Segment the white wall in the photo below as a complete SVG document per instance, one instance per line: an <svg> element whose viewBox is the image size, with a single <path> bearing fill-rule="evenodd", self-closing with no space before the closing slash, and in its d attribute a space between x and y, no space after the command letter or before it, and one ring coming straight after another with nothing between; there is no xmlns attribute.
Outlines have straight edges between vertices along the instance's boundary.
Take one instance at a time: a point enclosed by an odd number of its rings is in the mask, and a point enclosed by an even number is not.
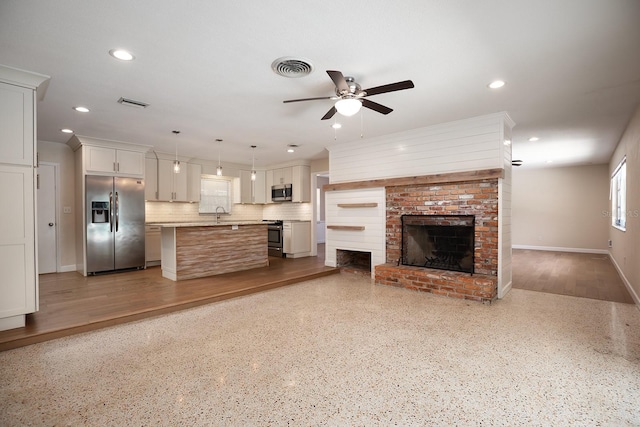
<svg viewBox="0 0 640 427"><path fill-rule="evenodd" d="M640 308L640 107L638 107L627 127L614 153L608 166L607 180L619 163L626 155L627 167L627 176L626 180L627 188L627 206L626 231L621 231L611 226L611 222L607 217L607 222L609 237L612 241L611 256L623 279L630 290L638 307ZM610 202L605 209L610 210Z"/></svg>
<svg viewBox="0 0 640 427"><path fill-rule="evenodd" d="M361 181L376 179L429 175L441 173L471 171L503 167L504 139L504 129L513 127L513 123L506 113L497 113L378 137L334 145L328 148L330 153L330 183Z"/></svg>
<svg viewBox="0 0 640 427"><path fill-rule="evenodd" d="M76 262L75 233L76 210L75 207L75 182L74 177L75 161L74 154L70 147L65 144L43 141L38 141L37 146L39 161L45 162L56 163L59 165L60 183L59 193L60 201L58 216L59 220L58 229L61 271L74 271ZM63 213L63 207L71 207L71 213L67 214Z"/></svg>
<svg viewBox="0 0 640 427"><path fill-rule="evenodd" d="M549 168L530 170L514 168L513 172L512 229L514 247L531 247L543 249L606 253L608 236L608 220L604 212L608 209L609 185L607 164L569 167Z"/></svg>

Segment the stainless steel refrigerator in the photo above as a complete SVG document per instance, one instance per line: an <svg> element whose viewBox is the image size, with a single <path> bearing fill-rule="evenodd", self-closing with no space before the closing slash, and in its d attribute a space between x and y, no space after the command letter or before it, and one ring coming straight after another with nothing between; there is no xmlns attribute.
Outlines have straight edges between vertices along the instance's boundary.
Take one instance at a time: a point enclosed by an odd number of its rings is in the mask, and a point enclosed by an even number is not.
<svg viewBox="0 0 640 427"><path fill-rule="evenodd" d="M126 269L145 268L145 214L144 179L96 176L86 175L86 268L87 274L92 274Z"/></svg>

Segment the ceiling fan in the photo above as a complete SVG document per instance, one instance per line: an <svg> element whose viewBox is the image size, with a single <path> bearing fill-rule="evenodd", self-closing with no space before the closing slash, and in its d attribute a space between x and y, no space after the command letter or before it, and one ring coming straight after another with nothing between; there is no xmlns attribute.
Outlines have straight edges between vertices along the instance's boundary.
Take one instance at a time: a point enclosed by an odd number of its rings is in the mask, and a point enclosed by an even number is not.
<svg viewBox="0 0 640 427"><path fill-rule="evenodd" d="M523 163L523 161L521 160L512 160L512 166L516 166L517 167L522 165Z"/></svg>
<svg viewBox="0 0 640 427"><path fill-rule="evenodd" d="M362 90L360 85L356 83L354 77L347 77L343 76L342 72L333 70L326 71L332 80L335 86L335 96L285 100L284 103L327 99L338 100L335 104L321 119L326 120L334 116L336 112L346 116L350 116L356 114L362 106L386 115L393 111L393 109L369 100L366 97L384 93L414 88L414 84L411 80L407 80Z"/></svg>

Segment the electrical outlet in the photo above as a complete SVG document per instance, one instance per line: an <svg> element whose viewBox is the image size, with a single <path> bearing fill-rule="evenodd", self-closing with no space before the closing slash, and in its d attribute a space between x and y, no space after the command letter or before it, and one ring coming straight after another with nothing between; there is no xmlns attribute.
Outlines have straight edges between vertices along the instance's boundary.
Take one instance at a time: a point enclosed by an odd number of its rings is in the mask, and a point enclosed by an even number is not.
<svg viewBox="0 0 640 427"><path fill-rule="evenodd" d="M71 207L67 206L66 206L64 207L63 208L63 213L66 214L71 214Z"/></svg>
<svg viewBox="0 0 640 427"><path fill-rule="evenodd" d="M611 248L612 248L612 240L608 240L608 247Z"/></svg>

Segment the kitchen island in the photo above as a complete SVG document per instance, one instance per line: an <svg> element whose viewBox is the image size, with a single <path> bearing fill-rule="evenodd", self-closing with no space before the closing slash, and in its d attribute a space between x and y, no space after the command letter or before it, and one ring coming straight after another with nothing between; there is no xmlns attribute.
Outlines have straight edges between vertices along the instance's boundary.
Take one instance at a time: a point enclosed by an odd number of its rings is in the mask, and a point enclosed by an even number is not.
<svg viewBox="0 0 640 427"><path fill-rule="evenodd" d="M197 278L268 266L268 235L266 222L258 221L242 221L240 222L219 222L166 223L156 224L161 226L161 260L162 276L175 281Z"/></svg>

